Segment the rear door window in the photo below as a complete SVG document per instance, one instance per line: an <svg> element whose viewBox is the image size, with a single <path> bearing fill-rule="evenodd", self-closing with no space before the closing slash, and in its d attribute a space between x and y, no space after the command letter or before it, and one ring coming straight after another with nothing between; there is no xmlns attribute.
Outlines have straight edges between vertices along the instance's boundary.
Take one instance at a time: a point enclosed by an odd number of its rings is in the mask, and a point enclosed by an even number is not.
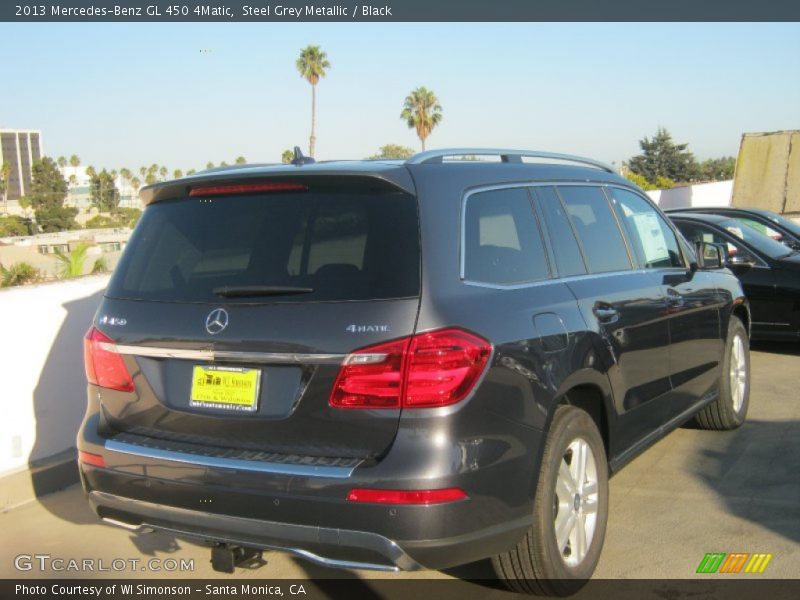
<svg viewBox="0 0 800 600"><path fill-rule="evenodd" d="M419 234L416 198L401 192L334 188L329 190L312 188L308 191L204 198L183 198L151 204L145 211L106 292L111 297L164 301L219 302L223 296L226 302L282 302L385 299L419 296ZM254 295L225 295L224 289L263 288ZM277 288L265 294L263 287Z"/></svg>
<svg viewBox="0 0 800 600"><path fill-rule="evenodd" d="M582 255L566 212L553 187L536 187L533 192L538 196L541 209L548 232L557 270L560 277L574 276L586 274L586 267Z"/></svg>
<svg viewBox="0 0 800 600"><path fill-rule="evenodd" d="M521 284L549 278L550 274L549 265L543 244L540 228L527 190L523 188L511 188L474 193L466 199L464 226L464 278L469 281L503 285Z"/></svg>
<svg viewBox="0 0 800 600"><path fill-rule="evenodd" d="M620 218L627 231L628 237L634 252L641 266L648 268L657 268L684 267L683 260L676 236L664 219L650 203L640 196L632 192L618 188L608 188Z"/></svg>
<svg viewBox="0 0 800 600"><path fill-rule="evenodd" d="M589 269L593 273L599 273L632 269L624 239L604 193L601 188L594 186L577 186L558 186L558 192L562 199L570 220L581 244Z"/></svg>

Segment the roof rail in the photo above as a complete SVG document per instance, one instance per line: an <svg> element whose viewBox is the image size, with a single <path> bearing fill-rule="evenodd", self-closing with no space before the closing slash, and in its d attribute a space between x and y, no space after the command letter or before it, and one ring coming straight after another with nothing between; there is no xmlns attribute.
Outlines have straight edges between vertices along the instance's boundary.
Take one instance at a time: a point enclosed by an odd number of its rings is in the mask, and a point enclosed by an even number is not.
<svg viewBox="0 0 800 600"><path fill-rule="evenodd" d="M499 156L504 163L521 163L524 157L573 162L588 165L612 173L617 173L613 167L603 162L588 158L573 155L529 150L500 149L496 148L446 148L425 151L414 155L406 160L406 164L424 164L441 163L444 157L451 156Z"/></svg>

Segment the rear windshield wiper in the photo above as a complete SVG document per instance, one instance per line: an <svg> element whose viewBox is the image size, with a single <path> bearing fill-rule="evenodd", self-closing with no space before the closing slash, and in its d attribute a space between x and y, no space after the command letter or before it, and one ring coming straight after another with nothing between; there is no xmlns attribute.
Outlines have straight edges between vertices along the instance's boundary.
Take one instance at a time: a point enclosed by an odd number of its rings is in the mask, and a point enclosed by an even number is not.
<svg viewBox="0 0 800 600"><path fill-rule="evenodd" d="M227 298L246 297L272 296L313 293L313 288L291 286L225 286L215 288L211 291L216 295Z"/></svg>

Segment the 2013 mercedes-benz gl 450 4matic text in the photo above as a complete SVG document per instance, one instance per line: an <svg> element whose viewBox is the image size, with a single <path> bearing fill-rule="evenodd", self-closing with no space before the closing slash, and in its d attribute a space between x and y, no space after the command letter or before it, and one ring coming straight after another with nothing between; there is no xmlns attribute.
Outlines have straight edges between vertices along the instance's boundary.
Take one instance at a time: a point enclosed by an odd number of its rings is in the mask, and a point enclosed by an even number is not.
<svg viewBox="0 0 800 600"><path fill-rule="evenodd" d="M448 567L490 557L498 576L518 591L568 593L592 575L603 545L608 511L608 476L649 445L691 418L708 429L732 429L744 421L749 397L749 308L738 279L722 267L719 248L708 244L691 247L640 190L599 162L574 156L510 150L454 149L423 152L405 161L314 162L299 155L292 165L230 167L143 188L145 208L84 340L89 406L77 441L83 484L97 515L115 524L164 530L217 543L212 552L215 567L230 570L243 553L278 548L328 566L393 570ZM494 156L501 160L457 160L463 155Z"/></svg>

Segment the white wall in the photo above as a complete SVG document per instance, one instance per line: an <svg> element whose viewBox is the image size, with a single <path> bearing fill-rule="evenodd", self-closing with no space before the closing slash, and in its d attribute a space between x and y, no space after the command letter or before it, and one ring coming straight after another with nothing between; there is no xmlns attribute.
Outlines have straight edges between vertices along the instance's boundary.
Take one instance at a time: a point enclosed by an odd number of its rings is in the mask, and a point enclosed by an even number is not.
<svg viewBox="0 0 800 600"><path fill-rule="evenodd" d="M730 206L734 181L725 181L684 186L665 190L647 191L648 196L663 209L695 207L719 207Z"/></svg>
<svg viewBox="0 0 800 600"><path fill-rule="evenodd" d="M83 365L82 338L90 324L110 275L102 275L52 283L0 290L0 413L0 476L26 467L29 462L51 456L74 446L77 430L84 414L86 401L86 383Z"/></svg>

